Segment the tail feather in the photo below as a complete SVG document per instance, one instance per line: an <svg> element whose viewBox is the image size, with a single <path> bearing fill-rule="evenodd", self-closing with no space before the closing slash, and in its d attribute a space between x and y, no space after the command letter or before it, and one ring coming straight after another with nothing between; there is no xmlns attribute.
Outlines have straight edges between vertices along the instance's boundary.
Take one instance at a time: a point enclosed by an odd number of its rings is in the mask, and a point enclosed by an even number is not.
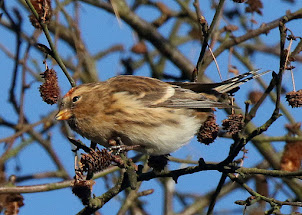
<svg viewBox="0 0 302 215"><path fill-rule="evenodd" d="M236 92L240 85L241 85L253 79L255 79L271 71L269 70L259 73L259 68L258 70L250 71L240 75L231 78L221 82L217 83L210 83L190 82L168 82L168 83L179 86L186 89L189 89L195 92L200 93L208 93L213 94L218 93Z"/></svg>
<svg viewBox="0 0 302 215"><path fill-rule="evenodd" d="M252 71L242 74L221 82L221 85L214 88L214 89L220 93L225 93L230 91L251 80L254 79L255 79L271 71L269 70L259 73L259 68L258 70Z"/></svg>

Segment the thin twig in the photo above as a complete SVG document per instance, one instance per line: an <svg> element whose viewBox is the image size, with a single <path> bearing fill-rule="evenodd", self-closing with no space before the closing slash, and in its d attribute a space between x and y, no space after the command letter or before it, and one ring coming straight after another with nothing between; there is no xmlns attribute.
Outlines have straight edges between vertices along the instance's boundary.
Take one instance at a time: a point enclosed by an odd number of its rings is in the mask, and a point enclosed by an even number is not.
<svg viewBox="0 0 302 215"><path fill-rule="evenodd" d="M28 6L41 26L49 44L52 51L52 56L56 61L60 67L70 83L72 87L74 87L76 86L75 82L67 70L62 60L59 55L50 35L47 25L41 22L38 14L32 4L31 1L27 0L25 0Z"/></svg>

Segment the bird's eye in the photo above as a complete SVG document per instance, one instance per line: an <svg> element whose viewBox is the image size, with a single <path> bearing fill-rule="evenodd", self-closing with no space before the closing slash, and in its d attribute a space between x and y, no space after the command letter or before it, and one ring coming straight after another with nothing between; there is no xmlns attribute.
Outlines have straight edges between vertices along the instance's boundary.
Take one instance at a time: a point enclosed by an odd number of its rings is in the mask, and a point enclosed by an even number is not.
<svg viewBox="0 0 302 215"><path fill-rule="evenodd" d="M78 101L80 98L79 96L76 96L72 98L72 102L74 103Z"/></svg>

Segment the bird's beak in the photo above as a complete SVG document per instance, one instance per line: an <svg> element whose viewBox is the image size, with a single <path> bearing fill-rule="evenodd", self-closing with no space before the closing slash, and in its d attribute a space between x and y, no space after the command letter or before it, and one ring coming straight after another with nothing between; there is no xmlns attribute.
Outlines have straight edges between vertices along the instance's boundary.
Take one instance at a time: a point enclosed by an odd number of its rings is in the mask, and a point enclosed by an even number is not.
<svg viewBox="0 0 302 215"><path fill-rule="evenodd" d="M72 115L69 109L62 109L64 110L60 110L55 117L56 120L68 120Z"/></svg>

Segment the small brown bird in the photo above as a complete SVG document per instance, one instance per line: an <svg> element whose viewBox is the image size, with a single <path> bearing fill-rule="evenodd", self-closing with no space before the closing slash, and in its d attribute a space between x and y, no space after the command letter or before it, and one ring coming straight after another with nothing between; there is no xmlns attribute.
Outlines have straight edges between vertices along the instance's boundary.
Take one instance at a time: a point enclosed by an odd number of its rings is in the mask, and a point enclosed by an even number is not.
<svg viewBox="0 0 302 215"><path fill-rule="evenodd" d="M222 82L218 83L178 82L171 82L167 83L153 78L134 76L118 76L103 82L84 84L73 88L63 97L59 113L55 116L57 120L66 120L71 128L81 135L93 141L106 147L110 147L109 141L114 140L118 137L126 146L139 146L135 150L152 155L161 155L168 154L176 150L188 142L197 132L214 108L229 108L232 106L218 101L219 96L224 93L235 91L242 84L265 73L257 73L257 71L252 71L232 78Z"/></svg>

